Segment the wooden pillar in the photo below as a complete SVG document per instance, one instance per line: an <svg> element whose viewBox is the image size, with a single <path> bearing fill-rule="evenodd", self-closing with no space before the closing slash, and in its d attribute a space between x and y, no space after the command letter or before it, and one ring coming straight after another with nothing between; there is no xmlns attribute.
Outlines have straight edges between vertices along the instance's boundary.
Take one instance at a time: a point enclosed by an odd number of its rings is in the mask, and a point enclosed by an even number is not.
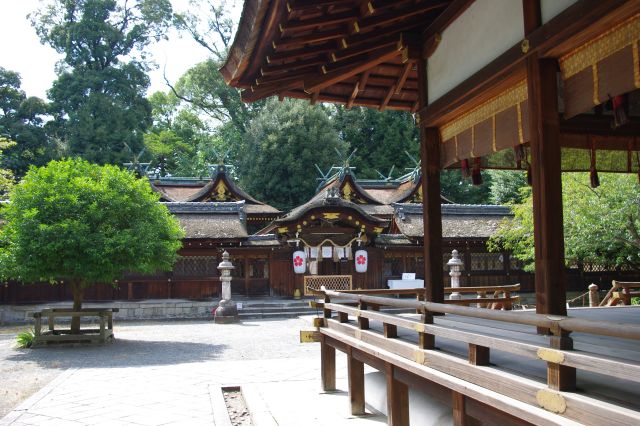
<svg viewBox="0 0 640 426"><path fill-rule="evenodd" d="M351 415L361 415L365 414L365 394L364 371L364 363L354 358L352 353L352 349L350 346L347 354L348 370L348 381L351 410Z"/></svg>
<svg viewBox="0 0 640 426"><path fill-rule="evenodd" d="M321 379L323 391L336 391L336 352L335 348L326 343L326 338L323 334L321 338Z"/></svg>
<svg viewBox="0 0 640 426"><path fill-rule="evenodd" d="M531 157L535 258L536 312L545 314L566 315L566 285L564 253L561 170L561 154L559 136L559 120L557 98L557 61L553 59L543 59L534 54L527 59L529 112L531 140Z"/></svg>
<svg viewBox="0 0 640 426"><path fill-rule="evenodd" d="M424 277L427 301L444 303L444 283L442 269L442 233L441 210L440 161L440 135L437 128L426 128L420 125L421 149L421 160L422 176L424 236L423 243ZM421 109L427 106L427 60L423 58L417 62L419 107Z"/></svg>
<svg viewBox="0 0 640 426"><path fill-rule="evenodd" d="M453 420L453 426L464 426L468 424L465 406L465 396L458 392L452 390L452 398Z"/></svg>
<svg viewBox="0 0 640 426"><path fill-rule="evenodd" d="M388 426L409 426L409 407L408 386L395 378L394 373L395 368L392 364L386 363L387 407Z"/></svg>

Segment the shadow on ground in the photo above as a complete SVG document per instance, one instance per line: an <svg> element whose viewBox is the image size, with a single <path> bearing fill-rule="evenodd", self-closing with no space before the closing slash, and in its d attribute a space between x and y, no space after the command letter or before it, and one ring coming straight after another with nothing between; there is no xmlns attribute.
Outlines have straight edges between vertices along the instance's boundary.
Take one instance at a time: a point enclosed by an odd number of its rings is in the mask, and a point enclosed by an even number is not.
<svg viewBox="0 0 640 426"><path fill-rule="evenodd" d="M118 338L111 344L92 346L85 345L40 347L42 348L19 350L5 359L9 361L35 363L44 368L57 368L61 369L74 368L106 368L163 365L171 365L216 360L225 350L227 345L173 341L150 341L122 339Z"/></svg>

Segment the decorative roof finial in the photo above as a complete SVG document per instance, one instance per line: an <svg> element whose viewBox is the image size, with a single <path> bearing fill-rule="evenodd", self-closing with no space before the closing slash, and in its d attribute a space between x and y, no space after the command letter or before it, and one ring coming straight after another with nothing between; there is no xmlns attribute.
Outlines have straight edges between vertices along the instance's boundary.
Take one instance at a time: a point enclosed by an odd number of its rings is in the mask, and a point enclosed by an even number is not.
<svg viewBox="0 0 640 426"><path fill-rule="evenodd" d="M142 163L139 160L145 152L145 147L136 155L128 144L124 141L124 145L126 149L132 156L132 161L123 163L123 165L130 171L131 171L139 178L146 175L151 163L151 162Z"/></svg>

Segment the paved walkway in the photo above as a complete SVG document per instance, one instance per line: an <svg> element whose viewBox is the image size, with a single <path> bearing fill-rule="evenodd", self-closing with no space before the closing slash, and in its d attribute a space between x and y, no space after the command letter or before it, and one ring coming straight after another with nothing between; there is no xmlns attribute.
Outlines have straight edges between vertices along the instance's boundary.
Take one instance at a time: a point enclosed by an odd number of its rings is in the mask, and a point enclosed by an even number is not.
<svg viewBox="0 0 640 426"><path fill-rule="evenodd" d="M241 386L255 425L374 425L387 423L383 416L373 415L356 418L349 414L348 396L345 391L325 395L320 391L319 348L317 344L298 344L298 330L308 327L308 322L296 319L218 325L208 322L176 322L135 325L115 325L116 343L101 347L51 348L5 352L0 364L2 375L21 374L26 381L57 369L60 373L54 380L23 402L0 421L0 425L172 425L206 425L227 426L229 422L221 392L221 386ZM346 389L346 364L343 357L338 357L338 388ZM26 364L35 366L27 375L22 367Z"/></svg>

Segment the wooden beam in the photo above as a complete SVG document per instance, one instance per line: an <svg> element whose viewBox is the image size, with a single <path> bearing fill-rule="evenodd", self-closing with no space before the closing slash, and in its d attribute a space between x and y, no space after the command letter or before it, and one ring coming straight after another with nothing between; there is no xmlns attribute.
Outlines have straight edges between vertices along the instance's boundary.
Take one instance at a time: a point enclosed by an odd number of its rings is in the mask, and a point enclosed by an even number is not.
<svg viewBox="0 0 640 426"><path fill-rule="evenodd" d="M347 353L348 379L349 392L351 411L351 415L361 415L365 414L365 394L364 363L356 359L353 355L351 346Z"/></svg>
<svg viewBox="0 0 640 426"><path fill-rule="evenodd" d="M287 8L289 12L293 12L309 10L318 9L329 6L341 5L344 4L344 0L288 0L287 3Z"/></svg>
<svg viewBox="0 0 640 426"><path fill-rule="evenodd" d="M421 126L420 130L421 144L421 159L423 194L423 215L424 237L423 247L425 295L427 301L440 303L444 303L444 284L442 270L442 227L441 204L440 167L440 134L437 128L428 128ZM427 60L423 58L417 62L419 93L418 101L422 107L426 106L428 97L427 86Z"/></svg>
<svg viewBox="0 0 640 426"><path fill-rule="evenodd" d="M267 55L267 64L281 64L288 60L292 61L307 57L311 57L329 53L335 50L335 45L332 41L318 45L312 46L306 46L302 48L290 50L282 50L278 52Z"/></svg>
<svg viewBox="0 0 640 426"><path fill-rule="evenodd" d="M408 77L410 72L415 65L414 61L411 60L406 63L400 76L398 80L397 85L395 92L395 94L400 94Z"/></svg>
<svg viewBox="0 0 640 426"><path fill-rule="evenodd" d="M393 45L385 47L373 52L369 53L355 64L342 67L339 62L335 63L334 70L323 75L305 82L305 91L309 92L313 92L324 88L363 72L381 63L398 56L403 47L401 43L397 45Z"/></svg>
<svg viewBox="0 0 640 426"><path fill-rule="evenodd" d="M360 31L366 31L377 27L395 24L399 22L418 15L422 15L437 9L446 7L449 3L449 1L443 0L430 0L411 4L410 4L403 8L399 9L394 9L390 12L385 14L381 13L374 16L363 19L359 22Z"/></svg>
<svg viewBox="0 0 640 426"><path fill-rule="evenodd" d="M452 391L453 426L464 426L468 425L467 421L467 417L465 407L465 395L455 391Z"/></svg>
<svg viewBox="0 0 640 426"><path fill-rule="evenodd" d="M348 101L348 97L336 95L320 92L318 99L319 102L326 102L340 104L346 104ZM387 109L403 111L410 111L414 104L414 101L393 100L387 105ZM352 105L362 106L372 108L378 108L380 104L380 99L374 99L372 98L359 96ZM301 90L292 89L278 93L284 96L299 99L309 100L312 95Z"/></svg>
<svg viewBox="0 0 640 426"><path fill-rule="evenodd" d="M316 18L297 20L291 20L285 23L280 26L281 33L289 35L294 31L303 31L325 26L331 26L340 24L354 20L360 15L358 13L350 11L341 13L324 15Z"/></svg>
<svg viewBox="0 0 640 426"><path fill-rule="evenodd" d="M346 33L346 29L331 29L333 30L319 31L315 31L305 36L287 37L272 43L275 52L279 52L283 50L305 45L306 44L339 39L343 37Z"/></svg>
<svg viewBox="0 0 640 426"><path fill-rule="evenodd" d="M531 159L534 227L535 267L536 312L555 315L566 315L566 279L565 275L562 202L560 139L557 97L557 61L553 59L539 59L537 54L527 59Z"/></svg>
<svg viewBox="0 0 640 426"><path fill-rule="evenodd" d="M316 67L327 62L321 57L315 57L309 59L277 64L272 65L270 64L265 67L261 68L261 76L269 76L286 73L304 68L311 66L315 66Z"/></svg>
<svg viewBox="0 0 640 426"><path fill-rule="evenodd" d="M523 20L524 32L527 36L542 25L541 7L540 0L522 0L523 8Z"/></svg>
<svg viewBox="0 0 640 426"><path fill-rule="evenodd" d="M327 343L327 338L322 334L321 341L321 373L322 389L325 391L332 391L336 390L336 367L335 348Z"/></svg>
<svg viewBox="0 0 640 426"><path fill-rule="evenodd" d="M387 389L387 408L388 426L409 426L409 403L408 386L396 379L395 374L396 367L393 364L387 363L385 369Z"/></svg>

